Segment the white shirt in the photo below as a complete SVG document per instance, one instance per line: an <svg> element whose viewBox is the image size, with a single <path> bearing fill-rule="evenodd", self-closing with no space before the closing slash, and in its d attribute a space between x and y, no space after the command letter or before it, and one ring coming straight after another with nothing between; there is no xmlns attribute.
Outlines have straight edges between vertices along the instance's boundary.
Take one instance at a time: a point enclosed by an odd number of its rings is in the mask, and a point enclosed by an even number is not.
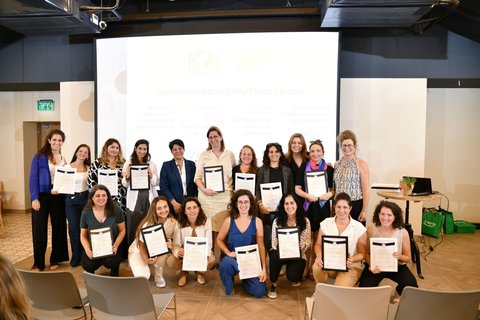
<svg viewBox="0 0 480 320"><path fill-rule="evenodd" d="M338 228L335 222L335 217L329 217L320 223L320 229L324 235L337 236L344 236L348 237L348 252L350 256L354 256L357 252L357 247L358 239L366 232L366 228L359 222L351 218L349 224L341 234L339 234Z"/></svg>

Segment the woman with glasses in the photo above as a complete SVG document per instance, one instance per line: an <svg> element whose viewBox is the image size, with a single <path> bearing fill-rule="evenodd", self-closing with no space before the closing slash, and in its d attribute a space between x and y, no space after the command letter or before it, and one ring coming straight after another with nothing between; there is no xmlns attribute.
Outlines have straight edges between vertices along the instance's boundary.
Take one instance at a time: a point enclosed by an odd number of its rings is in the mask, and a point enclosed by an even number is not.
<svg viewBox="0 0 480 320"><path fill-rule="evenodd" d="M343 156L340 160L335 163L334 172L334 185L335 193L345 192L351 197L352 203L351 217L365 225L369 198L369 170L366 161L357 157L357 139L355 134L350 130L345 130L338 135L337 140L341 149Z"/></svg>

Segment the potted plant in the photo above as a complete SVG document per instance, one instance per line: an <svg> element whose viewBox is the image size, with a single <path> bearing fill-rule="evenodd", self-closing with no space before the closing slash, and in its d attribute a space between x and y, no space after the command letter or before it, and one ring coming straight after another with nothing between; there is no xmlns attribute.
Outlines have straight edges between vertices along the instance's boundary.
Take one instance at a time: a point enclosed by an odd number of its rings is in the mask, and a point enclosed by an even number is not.
<svg viewBox="0 0 480 320"><path fill-rule="evenodd" d="M402 190L405 195L410 195L412 192L416 179L415 177L403 177L400 181L401 190Z"/></svg>

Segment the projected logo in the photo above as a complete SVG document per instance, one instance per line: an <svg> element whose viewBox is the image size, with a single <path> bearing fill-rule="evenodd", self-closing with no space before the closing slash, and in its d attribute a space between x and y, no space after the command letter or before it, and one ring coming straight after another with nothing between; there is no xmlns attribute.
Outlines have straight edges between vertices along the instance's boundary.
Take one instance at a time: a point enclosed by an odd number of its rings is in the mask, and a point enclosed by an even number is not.
<svg viewBox="0 0 480 320"><path fill-rule="evenodd" d="M204 75L210 75L219 72L219 59L217 55L207 50L198 50L189 54L189 69L191 74Z"/></svg>

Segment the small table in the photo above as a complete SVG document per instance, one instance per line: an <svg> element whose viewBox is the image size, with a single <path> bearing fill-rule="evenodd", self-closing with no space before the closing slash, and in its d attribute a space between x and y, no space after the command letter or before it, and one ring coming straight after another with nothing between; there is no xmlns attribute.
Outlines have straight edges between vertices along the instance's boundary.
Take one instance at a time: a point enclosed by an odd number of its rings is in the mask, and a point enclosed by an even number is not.
<svg viewBox="0 0 480 320"><path fill-rule="evenodd" d="M417 272L418 276L422 279L424 279L421 271L420 254L418 246L415 241L413 235L413 230L411 225L409 222L409 205L410 201L416 202L425 201L431 201L440 200L443 196L439 194L435 194L424 196L417 196L405 195L401 192L389 191L378 191L377 195L386 199L391 199L402 200L406 201L405 214L405 228L409 235L411 246L412 257L412 261L416 264Z"/></svg>

